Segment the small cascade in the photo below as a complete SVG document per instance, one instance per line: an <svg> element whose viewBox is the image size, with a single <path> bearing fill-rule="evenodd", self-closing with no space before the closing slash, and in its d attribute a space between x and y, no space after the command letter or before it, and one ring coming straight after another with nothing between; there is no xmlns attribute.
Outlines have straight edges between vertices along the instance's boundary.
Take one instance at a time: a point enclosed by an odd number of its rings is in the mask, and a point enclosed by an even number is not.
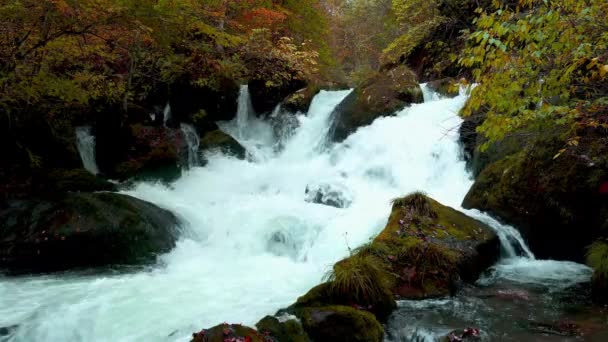
<svg viewBox="0 0 608 342"><path fill-rule="evenodd" d="M520 256L531 259L535 259L534 255L531 251L518 230L509 225L502 224L492 217L477 210L474 209L465 211L467 215L471 216L493 228L500 240L502 249L503 257L506 258L512 258Z"/></svg>
<svg viewBox="0 0 608 342"><path fill-rule="evenodd" d="M188 167L191 168L200 165L199 152L200 139L194 127L190 125L185 123L181 123L180 128L184 135L188 148Z"/></svg>
<svg viewBox="0 0 608 342"><path fill-rule="evenodd" d="M240 90L238 101L237 114L236 118L238 138L241 139L247 139L247 127L251 117L255 117L255 114L252 103L249 90L248 85L241 85Z"/></svg>
<svg viewBox="0 0 608 342"><path fill-rule="evenodd" d="M167 124L167 123L171 118L171 114L172 112L171 107L169 101L168 101L163 111L163 124L166 128Z"/></svg>
<svg viewBox="0 0 608 342"><path fill-rule="evenodd" d="M91 173L96 175L100 173L96 162L95 147L96 149L96 140L94 135L92 135L90 126L82 126L76 128L77 148L85 169Z"/></svg>
<svg viewBox="0 0 608 342"><path fill-rule="evenodd" d="M442 99L441 98L441 96L427 85L427 83L421 83L420 86L423 96L424 103L425 103Z"/></svg>

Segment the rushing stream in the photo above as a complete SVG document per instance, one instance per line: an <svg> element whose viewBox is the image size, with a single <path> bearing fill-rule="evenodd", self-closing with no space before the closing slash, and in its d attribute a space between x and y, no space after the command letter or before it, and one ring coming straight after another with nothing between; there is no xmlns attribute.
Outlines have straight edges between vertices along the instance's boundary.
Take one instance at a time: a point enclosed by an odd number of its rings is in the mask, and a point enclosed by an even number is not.
<svg viewBox="0 0 608 342"><path fill-rule="evenodd" d="M348 248L365 243L384 227L390 210L391 199L419 189L443 203L458 208L472 182L460 154L457 129L462 120L456 114L467 99L464 93L454 99L443 99L425 89L427 102L407 108L393 116L378 119L370 126L361 128L342 143L328 147L326 139L333 109L350 91L322 92L315 97L308 114L297 116L299 126L281 141L273 138L271 124L251 116L247 90L243 88L237 118L220 126L240 141L249 151L249 160L240 160L215 152L204 156L208 163L204 168L193 167L171 186L142 182L126 193L171 210L185 223L182 237L173 251L161 257L158 265L149 269L99 275L67 273L44 276L0 278L0 327L19 325L10 341L186 341L193 331L226 321L251 325L264 316L290 304L320 281L334 263L348 254ZM583 265L535 260L516 231L479 212L468 213L491 224L502 238L504 259L481 280L479 288L471 289L452 299L402 303L389 322L387 337L390 341L430 340L450 330L468 325L502 329L500 336L509 336L511 330L498 311L482 292L508 283L510 288L535 287L519 297L539 295L539 302L551 308L554 292L589 279L590 271ZM338 208L306 201L306 189L331 188L348 204L348 208Z"/></svg>

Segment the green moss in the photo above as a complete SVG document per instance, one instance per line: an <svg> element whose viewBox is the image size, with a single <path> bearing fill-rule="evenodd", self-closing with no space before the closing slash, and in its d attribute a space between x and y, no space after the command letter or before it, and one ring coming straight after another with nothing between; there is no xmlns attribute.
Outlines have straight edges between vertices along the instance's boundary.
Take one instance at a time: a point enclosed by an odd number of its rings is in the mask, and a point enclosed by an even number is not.
<svg viewBox="0 0 608 342"><path fill-rule="evenodd" d="M594 283L600 287L604 288L608 287L608 243L605 241L596 241L588 247L586 255L586 261L589 266L594 269Z"/></svg>
<svg viewBox="0 0 608 342"><path fill-rule="evenodd" d="M366 306L375 303L377 297L385 297L390 291L393 281L393 277L387 272L388 266L385 261L378 257L371 254L363 254L359 253L354 255L335 264L332 271L328 277L329 285L329 290L332 296L337 297L345 298L357 304Z"/></svg>
<svg viewBox="0 0 608 342"><path fill-rule="evenodd" d="M422 298L450 294L454 281L458 278L461 264L471 256L473 246L496 239L495 234L485 225L449 207L443 205L419 192L393 200L393 209L386 227L371 244L389 246L381 249L390 267L387 272L397 277L397 285L392 288L394 293L406 298Z"/></svg>
<svg viewBox="0 0 608 342"><path fill-rule="evenodd" d="M266 316L256 324L258 331L263 334L271 337L273 341L288 342L307 342L309 341L308 337L304 331L302 325L295 319L291 319L281 323L276 317L270 316Z"/></svg>
<svg viewBox="0 0 608 342"><path fill-rule="evenodd" d="M317 341L348 342L378 342L382 341L384 332L381 324L375 319L374 315L364 311L345 306L327 306L318 308L307 308L301 311L301 315L302 323L305 330L312 340Z"/></svg>

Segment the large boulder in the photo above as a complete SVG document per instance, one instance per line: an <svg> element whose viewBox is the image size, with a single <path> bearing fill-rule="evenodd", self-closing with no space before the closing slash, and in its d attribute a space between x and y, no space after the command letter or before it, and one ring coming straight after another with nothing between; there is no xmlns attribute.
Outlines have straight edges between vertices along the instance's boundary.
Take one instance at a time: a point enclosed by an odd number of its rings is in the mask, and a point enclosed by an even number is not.
<svg viewBox="0 0 608 342"><path fill-rule="evenodd" d="M351 256L335 264L326 282L313 288L284 311L293 314L302 319L306 329L307 309L331 306L344 306L354 308L362 312L368 312L380 322L385 320L396 307L395 298L410 299L419 299L449 295L455 291L460 280L473 283L482 272L497 261L500 253L500 241L490 227L457 211L419 193L415 193L395 201L389 220L384 230L369 244L352 251ZM311 332L307 331L312 338Z"/></svg>
<svg viewBox="0 0 608 342"><path fill-rule="evenodd" d="M608 138L599 129L579 132L579 139L568 148L561 134L562 130L557 129L536 133L534 140L519 148L518 151L488 165L481 172L463 202L463 206L490 212L503 220L518 227L536 257L582 261L586 247L597 238L608 235Z"/></svg>
<svg viewBox="0 0 608 342"><path fill-rule="evenodd" d="M0 210L0 269L17 272L26 271L54 271L85 267L94 267L111 265L134 264L153 260L157 254L167 252L173 248L176 242L178 221L172 213L147 202L126 195L111 193L69 193L50 200L11 201L7 208Z"/></svg>
<svg viewBox="0 0 608 342"><path fill-rule="evenodd" d="M368 253L374 253L386 259L391 273L397 276L391 292L402 298L417 299L448 295L454 291L459 280L472 283L477 280L479 275L498 260L500 253L500 240L490 227L452 208L446 206L420 193L415 193L394 201L392 212L386 227L368 248Z"/></svg>
<svg viewBox="0 0 608 342"><path fill-rule="evenodd" d="M389 70L377 73L352 92L336 107L330 136L333 141L342 141L359 127L371 124L376 118L392 114L410 104L423 102L423 96L416 77L414 73L406 67L401 65Z"/></svg>
<svg viewBox="0 0 608 342"><path fill-rule="evenodd" d="M127 155L125 160L120 161L108 172L112 176L121 179L129 178L134 176L145 179L159 179L170 181L179 177L181 165L187 160L188 147L183 132L178 129L163 127L146 126L138 124L130 126L132 139L129 144L122 147L127 149Z"/></svg>

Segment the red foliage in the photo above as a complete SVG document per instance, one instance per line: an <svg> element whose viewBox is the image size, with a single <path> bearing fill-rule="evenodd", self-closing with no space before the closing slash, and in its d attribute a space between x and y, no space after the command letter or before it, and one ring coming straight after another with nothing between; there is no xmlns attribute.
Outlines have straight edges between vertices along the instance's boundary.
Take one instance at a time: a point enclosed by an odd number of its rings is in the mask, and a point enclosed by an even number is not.
<svg viewBox="0 0 608 342"><path fill-rule="evenodd" d="M255 8L247 12L242 15L239 21L242 26L248 29L261 28L271 29L275 29L279 26L284 23L287 18L286 14L279 11L269 9L265 8Z"/></svg>

